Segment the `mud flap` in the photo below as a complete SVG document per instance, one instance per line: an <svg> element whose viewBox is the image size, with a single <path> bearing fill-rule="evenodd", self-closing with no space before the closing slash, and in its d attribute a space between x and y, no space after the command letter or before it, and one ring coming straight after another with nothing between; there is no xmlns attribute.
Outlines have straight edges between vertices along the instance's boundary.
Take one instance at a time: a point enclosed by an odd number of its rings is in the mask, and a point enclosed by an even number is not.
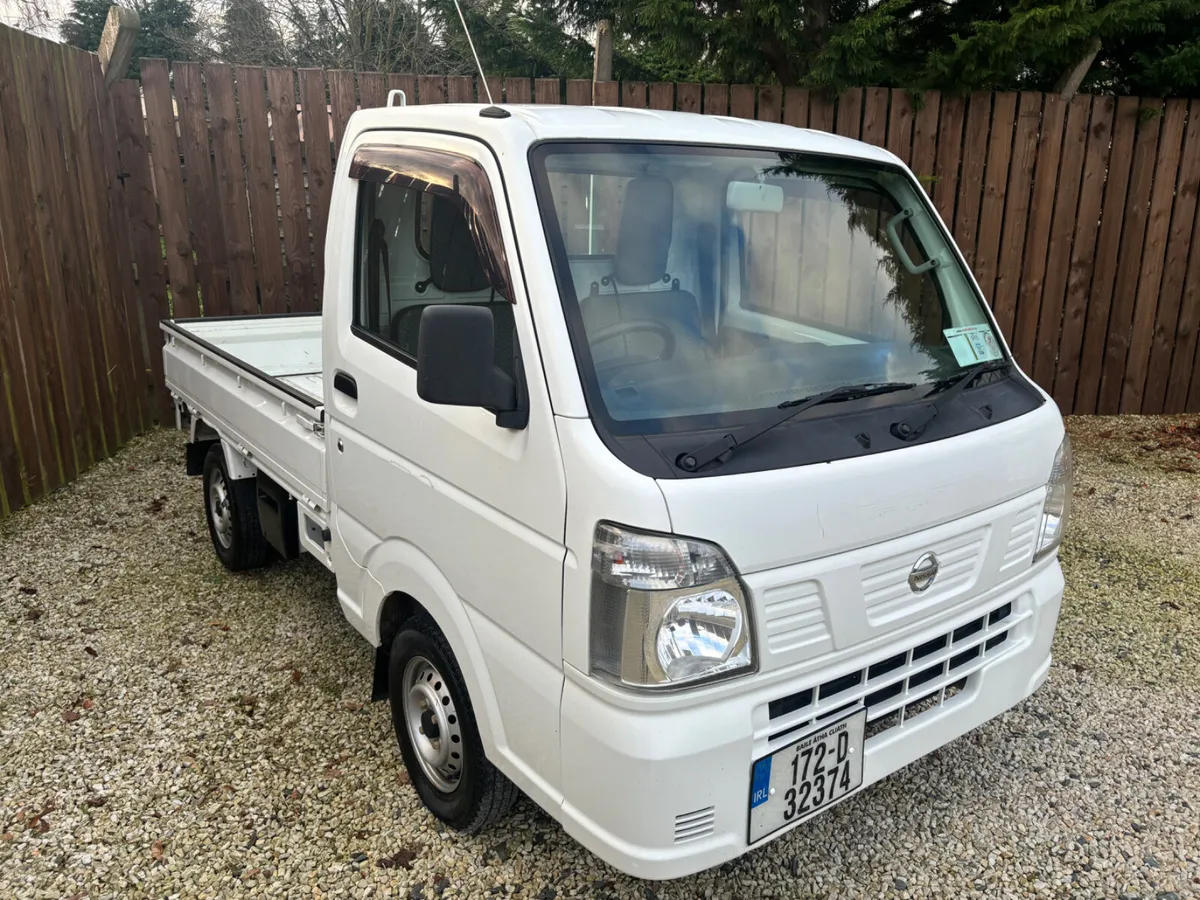
<svg viewBox="0 0 1200 900"><path fill-rule="evenodd" d="M389 699L389 674L390 648L379 646L375 652L375 659L371 697L371 702L383 701Z"/></svg>

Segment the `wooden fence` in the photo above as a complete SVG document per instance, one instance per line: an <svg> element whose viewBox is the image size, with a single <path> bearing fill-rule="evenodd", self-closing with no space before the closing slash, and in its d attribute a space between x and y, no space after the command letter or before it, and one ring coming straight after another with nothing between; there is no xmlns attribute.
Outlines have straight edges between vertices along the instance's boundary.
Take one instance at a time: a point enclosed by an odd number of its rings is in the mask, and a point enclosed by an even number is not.
<svg viewBox="0 0 1200 900"><path fill-rule="evenodd" d="M150 423L150 400L140 308L136 300L125 188L121 180L117 119L96 56L0 26L0 516L67 482L92 463L106 457Z"/></svg>
<svg viewBox="0 0 1200 900"><path fill-rule="evenodd" d="M1078 96L1069 102L1041 93L978 93L965 97L873 88L848 90L835 100L807 90L766 86L627 82L597 85L597 103L762 119L834 132L886 147L913 167L956 236L1022 365L1070 413L1200 411L1200 357L1196 353L1197 320L1200 316L1200 217L1195 216L1200 178L1200 101ZM315 310L321 305L324 230L330 202L331 175L347 120L356 107L383 106L390 88L404 89L410 103L476 101L474 78L236 67L142 60L146 120L167 255L164 281L146 285L143 293L161 298L169 285L177 315ZM590 104L590 81L492 79L492 96L499 102ZM153 246L159 230L147 198L138 246Z"/></svg>
<svg viewBox="0 0 1200 900"><path fill-rule="evenodd" d="M95 57L0 28L0 239L5 265L0 291L0 514L60 484L168 411L162 394L158 317L319 310L322 301L324 240L335 163L349 116L358 107L384 106L389 89L405 90L409 103L475 102L478 83L471 77L280 69L142 60L141 79L104 88ZM753 118L830 131L886 147L912 167L956 236L1020 362L1068 413L1200 412L1200 360L1196 339L1200 308L1200 100L1078 96L1069 102L1041 93L978 93L965 97L874 88L851 89L836 98L801 89L746 85L625 82L596 85L596 103ZM591 82L553 79L490 79L496 102L590 104Z"/></svg>

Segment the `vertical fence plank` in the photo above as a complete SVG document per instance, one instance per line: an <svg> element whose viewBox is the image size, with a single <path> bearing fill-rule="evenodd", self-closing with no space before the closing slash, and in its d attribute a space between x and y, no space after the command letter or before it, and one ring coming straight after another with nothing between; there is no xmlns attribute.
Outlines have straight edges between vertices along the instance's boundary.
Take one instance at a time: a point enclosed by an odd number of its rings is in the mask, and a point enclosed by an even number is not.
<svg viewBox="0 0 1200 900"><path fill-rule="evenodd" d="M27 442L36 435L31 426L27 392L22 389L29 376L20 357L20 349L13 326L17 297L24 297L15 285L24 263L15 253L5 234L12 231L12 223L5 221L5 211L0 208L0 517L8 515L12 510L24 505L28 498L22 475L22 450L28 451L30 443L19 449L18 443L24 438ZM5 180L0 177L0 205L8 201ZM7 158L7 142L0 128L0 156Z"/></svg>
<svg viewBox="0 0 1200 900"><path fill-rule="evenodd" d="M989 144L989 132L992 107L992 94L988 92L977 92L970 95L963 145L959 190L954 223L952 227L956 241L969 265L974 271L981 199L983 191L983 179Z"/></svg>
<svg viewBox="0 0 1200 900"><path fill-rule="evenodd" d="M890 93L890 105L886 148L907 164L911 160L912 150L912 135L914 112L911 95L905 90L893 89Z"/></svg>
<svg viewBox="0 0 1200 900"><path fill-rule="evenodd" d="M1073 232L1078 212L1079 196L1092 103L1092 97L1078 94L1067 106L1056 186L1050 189L1055 192L1054 210L1048 238L1044 278L1036 333L1032 368L1027 370L1047 392L1052 392L1060 338ZM1035 204L1044 202L1035 183ZM1043 159L1039 153L1039 167Z"/></svg>
<svg viewBox="0 0 1200 900"><path fill-rule="evenodd" d="M566 90L566 102L570 105L580 105L582 106L591 105L592 101L591 90L591 82L585 79L571 79L567 81Z"/></svg>
<svg viewBox="0 0 1200 900"><path fill-rule="evenodd" d="M416 76L406 73L390 73L387 77L387 88L389 93L393 90L399 90L404 92L404 105L416 104ZM322 71L315 68L314 72ZM316 76L309 76L312 80ZM494 86L492 91L498 90Z"/></svg>
<svg viewBox="0 0 1200 900"><path fill-rule="evenodd" d="M446 103L446 81L445 76L437 75L418 75L418 83L417 102L422 105Z"/></svg>
<svg viewBox="0 0 1200 900"><path fill-rule="evenodd" d="M224 247L229 277L229 312L233 314L248 314L258 312L256 280L250 219L235 97L232 68L223 64L208 64L203 68L208 94L214 170L214 197L224 237Z"/></svg>
<svg viewBox="0 0 1200 900"><path fill-rule="evenodd" d="M479 102L490 102L496 104L500 104L504 102L504 83L502 78L494 76L488 76L484 81L479 84ZM489 101L488 94L489 90L491 98Z"/></svg>
<svg viewBox="0 0 1200 900"><path fill-rule="evenodd" d="M729 86L722 84L705 84L703 95L703 113L713 115L727 115L729 111Z"/></svg>
<svg viewBox="0 0 1200 900"><path fill-rule="evenodd" d="M1093 414L1096 410L1110 311L1121 243L1122 211L1125 207L1138 122L1139 100L1134 97L1122 97L1117 102L1112 129L1112 138L1107 175L1103 182L1103 204L1086 314L1082 351L1076 372L1077 380L1073 410L1080 414Z"/></svg>
<svg viewBox="0 0 1200 900"><path fill-rule="evenodd" d="M647 83L640 81L626 81L621 83L621 106L633 108L647 108Z"/></svg>
<svg viewBox="0 0 1200 900"><path fill-rule="evenodd" d="M837 111L835 129L837 134L857 139L860 134L862 116L863 92L862 88L850 88L843 92L837 99Z"/></svg>
<svg viewBox="0 0 1200 900"><path fill-rule="evenodd" d="M357 76L359 100L359 107L363 109L387 107L387 78L385 74L376 72L358 72ZM270 84L270 77L268 73L268 81Z"/></svg>
<svg viewBox="0 0 1200 900"><path fill-rule="evenodd" d="M320 69L299 69L298 74L300 89L302 138L307 175L306 185L311 217L311 237L313 264L314 301L318 307L323 305L325 272L324 255L333 179L330 146L330 128L325 96L324 72ZM407 76L392 75L389 81L389 89L405 90L400 80Z"/></svg>
<svg viewBox="0 0 1200 900"><path fill-rule="evenodd" d="M1005 197L1017 101L1016 93L999 93L994 96L988 154L984 178L984 183L974 269L977 280L987 303L992 305Z"/></svg>
<svg viewBox="0 0 1200 900"><path fill-rule="evenodd" d="M1172 377L1168 384L1166 405L1168 409L1200 410L1200 353L1197 349L1197 340L1200 329L1200 251L1200 213L1198 213L1192 235L1192 251L1189 259L1181 308L1180 322L1176 333L1183 339L1175 348L1172 359Z"/></svg>
<svg viewBox="0 0 1200 900"><path fill-rule="evenodd" d="M265 74L261 67L237 66L235 70L239 116L242 126L247 183L256 269L258 273L260 310L265 314L286 312L287 304L272 155L264 82Z"/></svg>
<svg viewBox="0 0 1200 900"><path fill-rule="evenodd" d="M932 195L939 213L948 227L953 228L956 203L959 190L959 170L962 158L962 139L965 114L965 105L962 97L948 95L941 98L938 141L935 169L936 180L933 186Z"/></svg>
<svg viewBox="0 0 1200 900"><path fill-rule="evenodd" d="M475 103L475 80L473 76L465 75L447 76L447 102L456 103ZM550 79L556 83L559 79ZM361 75L360 77L360 90L361 88Z"/></svg>
<svg viewBox="0 0 1200 900"><path fill-rule="evenodd" d="M998 266L993 291L993 311L1003 334L1011 340L1015 323L1017 294L1019 286L1029 214L1031 185L1043 96L1040 92L1021 92L1008 180L1005 191L1005 211Z"/></svg>
<svg viewBox="0 0 1200 900"><path fill-rule="evenodd" d="M941 100L939 91L926 91L922 97L922 103L915 113L913 128L913 147L910 167L928 194L932 197L934 189L937 152L938 128Z"/></svg>
<svg viewBox="0 0 1200 900"><path fill-rule="evenodd" d="M531 102L531 86L529 78L505 78L505 102L516 104L527 104ZM617 105L615 98L612 103L604 105ZM612 81L613 89L616 90L616 83Z"/></svg>
<svg viewBox="0 0 1200 900"><path fill-rule="evenodd" d="M61 262L64 294L42 322L52 330L47 336L48 345L57 356L56 362L66 403L67 418L61 427L69 429L77 472L116 449L126 435L116 392L115 371L108 366L106 351L115 344L112 325L106 313L112 303L112 287L106 259L99 258L99 242L105 239L95 196L100 177L94 154L96 137L91 106L85 99L70 49L35 40L33 49L37 62L33 110L26 120L41 132L38 147L42 164L48 169L49 203L57 245L54 255Z"/></svg>
<svg viewBox="0 0 1200 900"><path fill-rule="evenodd" d="M1162 297L1147 374L1143 410L1147 414L1185 411L1187 388L1195 346L1197 308L1193 302L1200 293L1200 216L1196 215L1197 195L1200 190L1200 100L1191 100L1189 108L1175 205L1173 210L1162 287Z"/></svg>
<svg viewBox="0 0 1200 900"><path fill-rule="evenodd" d="M557 78L537 78L535 84L535 102L542 104L561 104L561 81Z"/></svg>
<svg viewBox="0 0 1200 900"><path fill-rule="evenodd" d="M809 128L816 130L833 133L834 129L835 115L835 101L827 95L818 91L810 94Z"/></svg>
<svg viewBox="0 0 1200 900"><path fill-rule="evenodd" d="M140 324L136 315L128 210L125 204L111 96L96 58L91 54L76 52L75 56L86 102L91 102L95 112L95 132L98 143L97 163L100 174L97 184L100 194L102 233L100 251L106 258L112 285L110 314L114 322L115 354L108 357L109 369L116 370L121 397L116 398L129 424L129 436L140 433L148 423L145 394L140 388L141 375L145 368L143 345L140 336Z"/></svg>
<svg viewBox="0 0 1200 900"><path fill-rule="evenodd" d="M199 312L186 200L182 179L174 113L166 60L144 59L141 63L141 76L155 185L163 236L165 258L170 281L170 302L172 314L177 317L197 316Z"/></svg>
<svg viewBox="0 0 1200 900"><path fill-rule="evenodd" d="M886 144L888 119L888 104L889 92L887 88L870 87L865 92L861 139L866 142L881 147Z"/></svg>
<svg viewBox="0 0 1200 900"><path fill-rule="evenodd" d="M777 122L781 121L783 90L779 85L768 85L758 88L758 99L757 118L764 121Z"/></svg>
<svg viewBox="0 0 1200 900"><path fill-rule="evenodd" d="M93 286L86 270L88 245L79 189L88 185L73 171L81 159L72 146L69 165L60 139L73 125L67 103L54 101L54 68L44 42L30 36L24 41L27 72L19 81L22 89L22 122L30 140L33 185L38 207L39 237L48 266L49 306L36 312L42 332L43 357L38 374L48 382L57 452L64 479L70 481L87 462L92 448L101 457L114 440L111 396L101 397L97 387L103 363L99 315L91 291ZM99 413L83 419L82 404L85 392L97 401ZM85 329L70 327L83 321ZM95 289L106 288L98 282Z"/></svg>
<svg viewBox="0 0 1200 900"><path fill-rule="evenodd" d="M649 85L649 107L653 109L666 110L671 110L675 109L674 83L668 82L656 82Z"/></svg>
<svg viewBox="0 0 1200 900"><path fill-rule="evenodd" d="M1114 287L1097 401L1097 412L1101 414L1119 413L1125 364L1130 342L1133 313L1144 255L1148 211L1161 128L1162 100L1143 99L1139 114L1132 166L1123 222L1116 280Z"/></svg>
<svg viewBox="0 0 1200 900"><path fill-rule="evenodd" d="M291 312L311 312L317 308L314 291L308 216L298 122L298 111L294 71L289 68L269 68L266 72L271 126L273 137L278 197L286 264L285 273ZM382 96L384 82L381 77L377 80L378 93Z"/></svg>
<svg viewBox="0 0 1200 900"><path fill-rule="evenodd" d="M354 72L346 70L329 70L328 77L331 115L333 136L334 156L338 157L348 121L357 108L356 90ZM409 103L416 102L415 98L409 97Z"/></svg>
<svg viewBox="0 0 1200 900"><path fill-rule="evenodd" d="M804 128L808 127L809 115L810 95L808 89L793 87L787 87L784 97L783 118L784 123L796 127Z"/></svg>
<svg viewBox="0 0 1200 900"><path fill-rule="evenodd" d="M620 105L620 86L618 82L602 82L594 84L593 90L593 104L597 106L615 107Z"/></svg>
<svg viewBox="0 0 1200 900"><path fill-rule="evenodd" d="M36 240L35 216L29 180L25 176L28 160L24 134L14 131L10 139L0 126L0 158L9 162L12 178L0 171L0 293L0 362L8 385L0 399L12 407L12 432L0 438L9 447L4 479L7 504L10 510L38 497L47 489L46 479L58 470L49 453L51 436L45 432L43 382L37 377L36 354L28 311L43 304L46 293L45 279L34 276L42 271L41 249ZM9 40L10 30L0 26L0 114L5 122L20 122L14 68L17 62Z"/></svg>
<svg viewBox="0 0 1200 900"><path fill-rule="evenodd" d="M676 108L680 111L697 113L701 111L702 86L698 83L679 83L675 86L676 94Z"/></svg>
<svg viewBox="0 0 1200 900"><path fill-rule="evenodd" d="M226 315L232 310L228 286L228 269L217 205L211 159L205 95L200 65L196 63L175 63L173 69L176 104L178 108L179 129L184 168L184 187L191 222L196 271L204 315Z"/></svg>
<svg viewBox="0 0 1200 900"><path fill-rule="evenodd" d="M755 119L755 85L736 84L730 86L730 114L735 117Z"/></svg>
<svg viewBox="0 0 1200 900"><path fill-rule="evenodd" d="M1180 156L1187 110L1187 100L1177 99L1166 102L1160 133L1141 261L1141 271L1136 288L1126 357L1120 384L1119 411L1124 414L1142 413L1147 373L1159 308L1172 210L1177 197L1176 184L1180 174Z"/></svg>
<svg viewBox="0 0 1200 900"><path fill-rule="evenodd" d="M165 266L161 250L158 216L150 167L149 145L145 127L139 82L124 79L113 86L121 168L126 177L124 182L134 261L137 273L137 300L143 341L146 347L148 368L144 378L152 410L160 423L170 422L171 402L163 379L162 338L158 321L169 316L166 288Z"/></svg>
<svg viewBox="0 0 1200 900"><path fill-rule="evenodd" d="M1054 399L1063 411L1079 412L1076 398L1098 249L1099 221L1106 192L1105 184L1115 121L1115 100L1109 96L1094 99L1087 141L1084 166L1069 265L1060 341L1054 381ZM1128 175L1128 160L1126 156L1124 172Z"/></svg>
<svg viewBox="0 0 1200 900"><path fill-rule="evenodd" d="M1040 129L1034 153L1034 178L1025 239L1026 248L1015 294L1015 321L1011 346L1019 364L1028 372L1032 372L1040 315L1049 241L1059 177L1059 164L1065 108L1065 104L1058 94L1046 94ZM1063 199L1067 200L1065 189Z"/></svg>

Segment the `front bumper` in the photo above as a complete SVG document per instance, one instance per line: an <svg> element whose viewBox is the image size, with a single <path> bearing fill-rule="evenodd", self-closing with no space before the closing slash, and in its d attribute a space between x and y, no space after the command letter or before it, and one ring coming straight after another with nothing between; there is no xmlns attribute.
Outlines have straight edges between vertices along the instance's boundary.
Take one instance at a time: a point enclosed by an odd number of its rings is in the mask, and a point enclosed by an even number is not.
<svg viewBox="0 0 1200 900"><path fill-rule="evenodd" d="M677 708L677 699L663 698L661 703L616 705L579 672L569 672L561 702L561 745L564 798L560 817L568 833L615 868L644 879L678 878L720 864L791 830L787 827L751 845L747 840L751 767L754 760L789 742L793 736L779 738L775 728L792 723L801 713L769 723L766 713L772 701L792 697L906 651L935 642L939 635L958 634L967 625L1011 603L1012 626L1006 640L965 667L966 682L956 678L953 698L945 690L932 708L872 737L869 726L864 759L864 788L1009 709L1037 689L1047 677L1052 642L1062 598L1063 578L1056 559L1037 565L1031 574L947 614L932 618L885 647L863 653L859 647L829 655L816 670L809 667L789 681L785 671L746 678L736 690L713 691L713 699ZM890 705L927 696L928 687L907 689L903 695L888 701ZM928 658L948 657L958 648L952 647Z"/></svg>

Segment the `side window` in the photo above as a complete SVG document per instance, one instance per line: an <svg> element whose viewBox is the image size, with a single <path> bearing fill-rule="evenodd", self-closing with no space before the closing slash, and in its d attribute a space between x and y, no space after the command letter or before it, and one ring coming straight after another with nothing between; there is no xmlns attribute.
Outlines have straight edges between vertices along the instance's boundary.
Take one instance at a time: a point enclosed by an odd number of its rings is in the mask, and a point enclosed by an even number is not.
<svg viewBox="0 0 1200 900"><path fill-rule="evenodd" d="M353 324L357 333L385 346L410 363L416 360L421 313L432 304L467 303L488 306L495 322L497 366L513 374L516 342L506 263L490 191L483 172L472 160L453 154L393 147L364 147L356 153L350 174L359 180L356 231L356 270ZM414 155L408 170L419 175L405 176L401 168L406 155ZM440 177L435 163L440 162L444 175Z"/></svg>

